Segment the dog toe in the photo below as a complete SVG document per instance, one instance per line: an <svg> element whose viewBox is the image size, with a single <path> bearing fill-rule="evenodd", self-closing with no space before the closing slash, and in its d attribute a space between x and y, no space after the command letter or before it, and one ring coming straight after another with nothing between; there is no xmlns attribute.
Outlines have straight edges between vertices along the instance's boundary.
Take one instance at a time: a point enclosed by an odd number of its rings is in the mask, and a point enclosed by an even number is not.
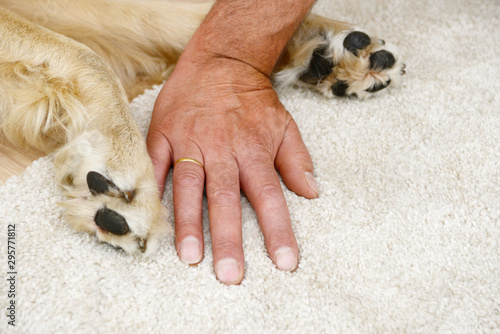
<svg viewBox="0 0 500 334"><path fill-rule="evenodd" d="M386 50L381 50L371 54L369 59L370 63L370 69L375 70L384 70L392 68L396 62L394 55L390 52Z"/></svg>
<svg viewBox="0 0 500 334"><path fill-rule="evenodd" d="M114 188L116 187L113 182L112 182L105 177L101 174L97 172L93 171L90 171L87 175L87 184L90 191L93 195L102 194L104 194L109 192L110 188Z"/></svg>
<svg viewBox="0 0 500 334"><path fill-rule="evenodd" d="M346 96L347 91L349 87L348 83L347 82L342 80L339 80L333 84L331 88L334 95L338 97L342 97Z"/></svg>
<svg viewBox="0 0 500 334"><path fill-rule="evenodd" d="M371 43L371 38L365 33L358 31L354 31L350 33L349 33L344 40L343 44L345 49L352 53L356 56L358 56L358 50L360 50L364 49L370 45Z"/></svg>
<svg viewBox="0 0 500 334"><path fill-rule="evenodd" d="M304 82L314 84L320 81L332 73L333 68L334 64L331 58L327 56L327 44L315 49L313 53L310 61L309 66L305 72L303 72L299 79Z"/></svg>
<svg viewBox="0 0 500 334"><path fill-rule="evenodd" d="M124 217L115 211L109 209L105 207L99 210L98 210L94 218L96 225L102 229L115 235L124 235L130 232L130 229Z"/></svg>

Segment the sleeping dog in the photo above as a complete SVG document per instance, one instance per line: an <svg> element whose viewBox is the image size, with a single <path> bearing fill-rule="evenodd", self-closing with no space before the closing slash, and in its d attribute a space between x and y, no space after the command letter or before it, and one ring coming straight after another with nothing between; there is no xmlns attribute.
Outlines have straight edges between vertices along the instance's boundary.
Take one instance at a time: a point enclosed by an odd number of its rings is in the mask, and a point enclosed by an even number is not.
<svg viewBox="0 0 500 334"><path fill-rule="evenodd" d="M56 181L66 197L63 203L65 220L76 230L95 234L99 240L121 248L130 253L140 252L151 254L157 247L159 239L168 231L164 222L165 210L161 204L152 164L147 152L145 141L129 113L129 101L147 88L166 80L187 43L211 7L211 3L196 3L155 1L93 0L0 0L0 129L8 140L23 145L31 145L54 154ZM394 49L383 41L352 25L309 14L291 38L275 68L272 78L275 85L304 85L328 97L350 97L365 98L397 83L404 72L404 67Z"/></svg>

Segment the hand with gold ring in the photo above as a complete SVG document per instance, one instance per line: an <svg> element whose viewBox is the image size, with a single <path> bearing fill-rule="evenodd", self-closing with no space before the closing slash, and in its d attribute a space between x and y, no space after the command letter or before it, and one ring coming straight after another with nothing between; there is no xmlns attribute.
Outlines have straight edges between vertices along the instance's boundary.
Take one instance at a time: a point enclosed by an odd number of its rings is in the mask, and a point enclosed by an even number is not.
<svg viewBox="0 0 500 334"><path fill-rule="evenodd" d="M173 188L176 246L180 258L189 265L202 261L204 245L202 222L203 191L206 186L214 266L217 279L226 284L240 284L244 273L244 258L242 240L240 189L244 192L256 212L270 258L279 270L292 271L297 268L299 259L298 248L277 170L289 189L306 198L317 198L318 189L313 177L313 164L294 121L280 102L271 84L269 77L275 63L287 41L308 10L306 4L314 1L287 1L288 6L276 6L276 0L258 0L246 1L250 8L243 17L236 18L240 28L246 24L246 29L236 29L223 13L239 11L238 1L219 0L184 51L172 74L160 92L155 105L147 139L148 149L154 165L157 180L162 194L166 176L171 165L175 162L173 173ZM275 25L271 21L256 28L253 19L262 19L263 15L275 15L278 10L283 11L283 20L292 19L292 23ZM262 34L257 31L247 31L251 29L285 29L282 35ZM215 50L219 45L232 46L238 42L246 52L240 54L231 49ZM273 35L273 49L264 37ZM228 39L230 35L237 39L233 44ZM254 62L259 56L262 62ZM241 45L248 40L249 46Z"/></svg>
<svg viewBox="0 0 500 334"><path fill-rule="evenodd" d="M200 166L200 167L204 169L204 167L202 163L194 159L188 158L181 158L177 160L176 160L173 166L175 168L176 165L180 162L191 162L196 164Z"/></svg>

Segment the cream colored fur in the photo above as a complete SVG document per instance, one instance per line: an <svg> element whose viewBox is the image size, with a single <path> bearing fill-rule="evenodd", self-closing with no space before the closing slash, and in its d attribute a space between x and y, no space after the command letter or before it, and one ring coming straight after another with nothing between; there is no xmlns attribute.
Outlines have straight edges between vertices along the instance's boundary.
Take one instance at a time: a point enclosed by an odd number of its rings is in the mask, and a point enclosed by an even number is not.
<svg viewBox="0 0 500 334"><path fill-rule="evenodd" d="M365 49L360 51L360 56L355 56L346 50L343 45L344 40L348 34L354 31L364 31L358 27L350 24L325 18L311 13L299 28L290 41L281 60L276 67L276 72L273 76L275 84L283 86L296 84L310 86L310 84L303 83L298 79L308 66L313 52L322 45L328 45L327 57L331 58L335 64L332 73L326 78L317 83L313 88L329 98L334 97L331 88L337 80L347 81L349 88L346 95L356 94L357 98L364 99L374 94L365 91L378 82L386 82L390 79L393 86L398 86L403 65L399 57L397 48L391 44L381 44L379 39L371 34L372 43ZM369 56L373 53L382 49L387 50L396 56L397 61L390 69L373 71L369 69Z"/></svg>
<svg viewBox="0 0 500 334"><path fill-rule="evenodd" d="M165 80L171 72L181 52L210 8L211 3L180 3L160 1L94 0L0 0L0 129L9 140L19 144L35 146L49 152L55 151L56 181L68 198L62 205L65 209L65 219L75 229L96 235L100 240L122 248L131 253L138 252L141 243L147 241L146 253L151 254L155 249L161 236L169 230L164 210L160 202L152 164L147 153L144 139L129 114L128 102L146 88ZM329 55L338 63L345 63L314 88L327 95L333 82L338 79L350 80L352 91L366 90L377 77L383 81L399 72L399 67L377 73L366 72L368 53L378 47L375 43L358 58L348 55L342 46L342 39L355 28L350 25L311 15L297 31L277 67L274 77L277 84L297 84L300 76L308 68L312 52L323 43L329 43ZM136 194L131 202L104 194L91 194L86 179L88 171L98 172L114 183L121 191L132 191ZM105 207L118 212L126 219L131 231L124 235L114 235L97 227L94 220L97 210Z"/></svg>
<svg viewBox="0 0 500 334"><path fill-rule="evenodd" d="M167 229L152 167L143 138L129 114L127 97L117 77L101 57L82 44L34 24L0 7L0 75L1 127L7 138L14 141L29 144L49 151L66 143L55 154L56 179L69 199L64 203L66 220L77 230L95 233L100 240L119 246L132 253L138 250L137 240L148 239L148 253L153 252L162 231ZM86 176L89 171L97 171L111 179L122 189L134 189L137 194L132 202L128 203L102 195L92 196L86 184ZM116 236L100 230L93 222L96 210L104 205L117 210L126 218L132 232L125 236Z"/></svg>

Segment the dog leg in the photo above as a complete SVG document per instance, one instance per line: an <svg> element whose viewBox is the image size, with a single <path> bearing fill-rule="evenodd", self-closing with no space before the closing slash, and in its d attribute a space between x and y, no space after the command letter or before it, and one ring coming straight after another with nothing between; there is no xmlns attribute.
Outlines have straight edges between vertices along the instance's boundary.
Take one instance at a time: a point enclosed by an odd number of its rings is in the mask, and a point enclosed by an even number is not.
<svg viewBox="0 0 500 334"><path fill-rule="evenodd" d="M145 142L137 126L129 114L127 98L116 76L100 57L88 48L70 39L38 26L5 9L0 6L0 128L8 139L31 145L50 151L57 148L54 159L57 183L68 198L62 204L65 209L65 219L75 229L96 235L100 240L122 248L130 253L141 251L151 253L155 250L159 239L168 228L164 219L165 212L160 202L152 164L148 155Z"/></svg>
<svg viewBox="0 0 500 334"><path fill-rule="evenodd" d="M329 97L356 96L363 99L391 85L397 84L404 73L405 66L400 60L395 47L388 45L382 40L372 36L349 24L324 18L318 15L310 14L299 28L290 41L281 59L275 69L273 78L276 85L288 85L292 84L307 85Z"/></svg>
<svg viewBox="0 0 500 334"><path fill-rule="evenodd" d="M111 68L120 80L130 100L155 84L160 84L169 76L181 53L195 31L211 7L211 3L170 2L162 0L131 1L115 0L22 0L0 0L0 4L35 23L86 45L99 55Z"/></svg>

